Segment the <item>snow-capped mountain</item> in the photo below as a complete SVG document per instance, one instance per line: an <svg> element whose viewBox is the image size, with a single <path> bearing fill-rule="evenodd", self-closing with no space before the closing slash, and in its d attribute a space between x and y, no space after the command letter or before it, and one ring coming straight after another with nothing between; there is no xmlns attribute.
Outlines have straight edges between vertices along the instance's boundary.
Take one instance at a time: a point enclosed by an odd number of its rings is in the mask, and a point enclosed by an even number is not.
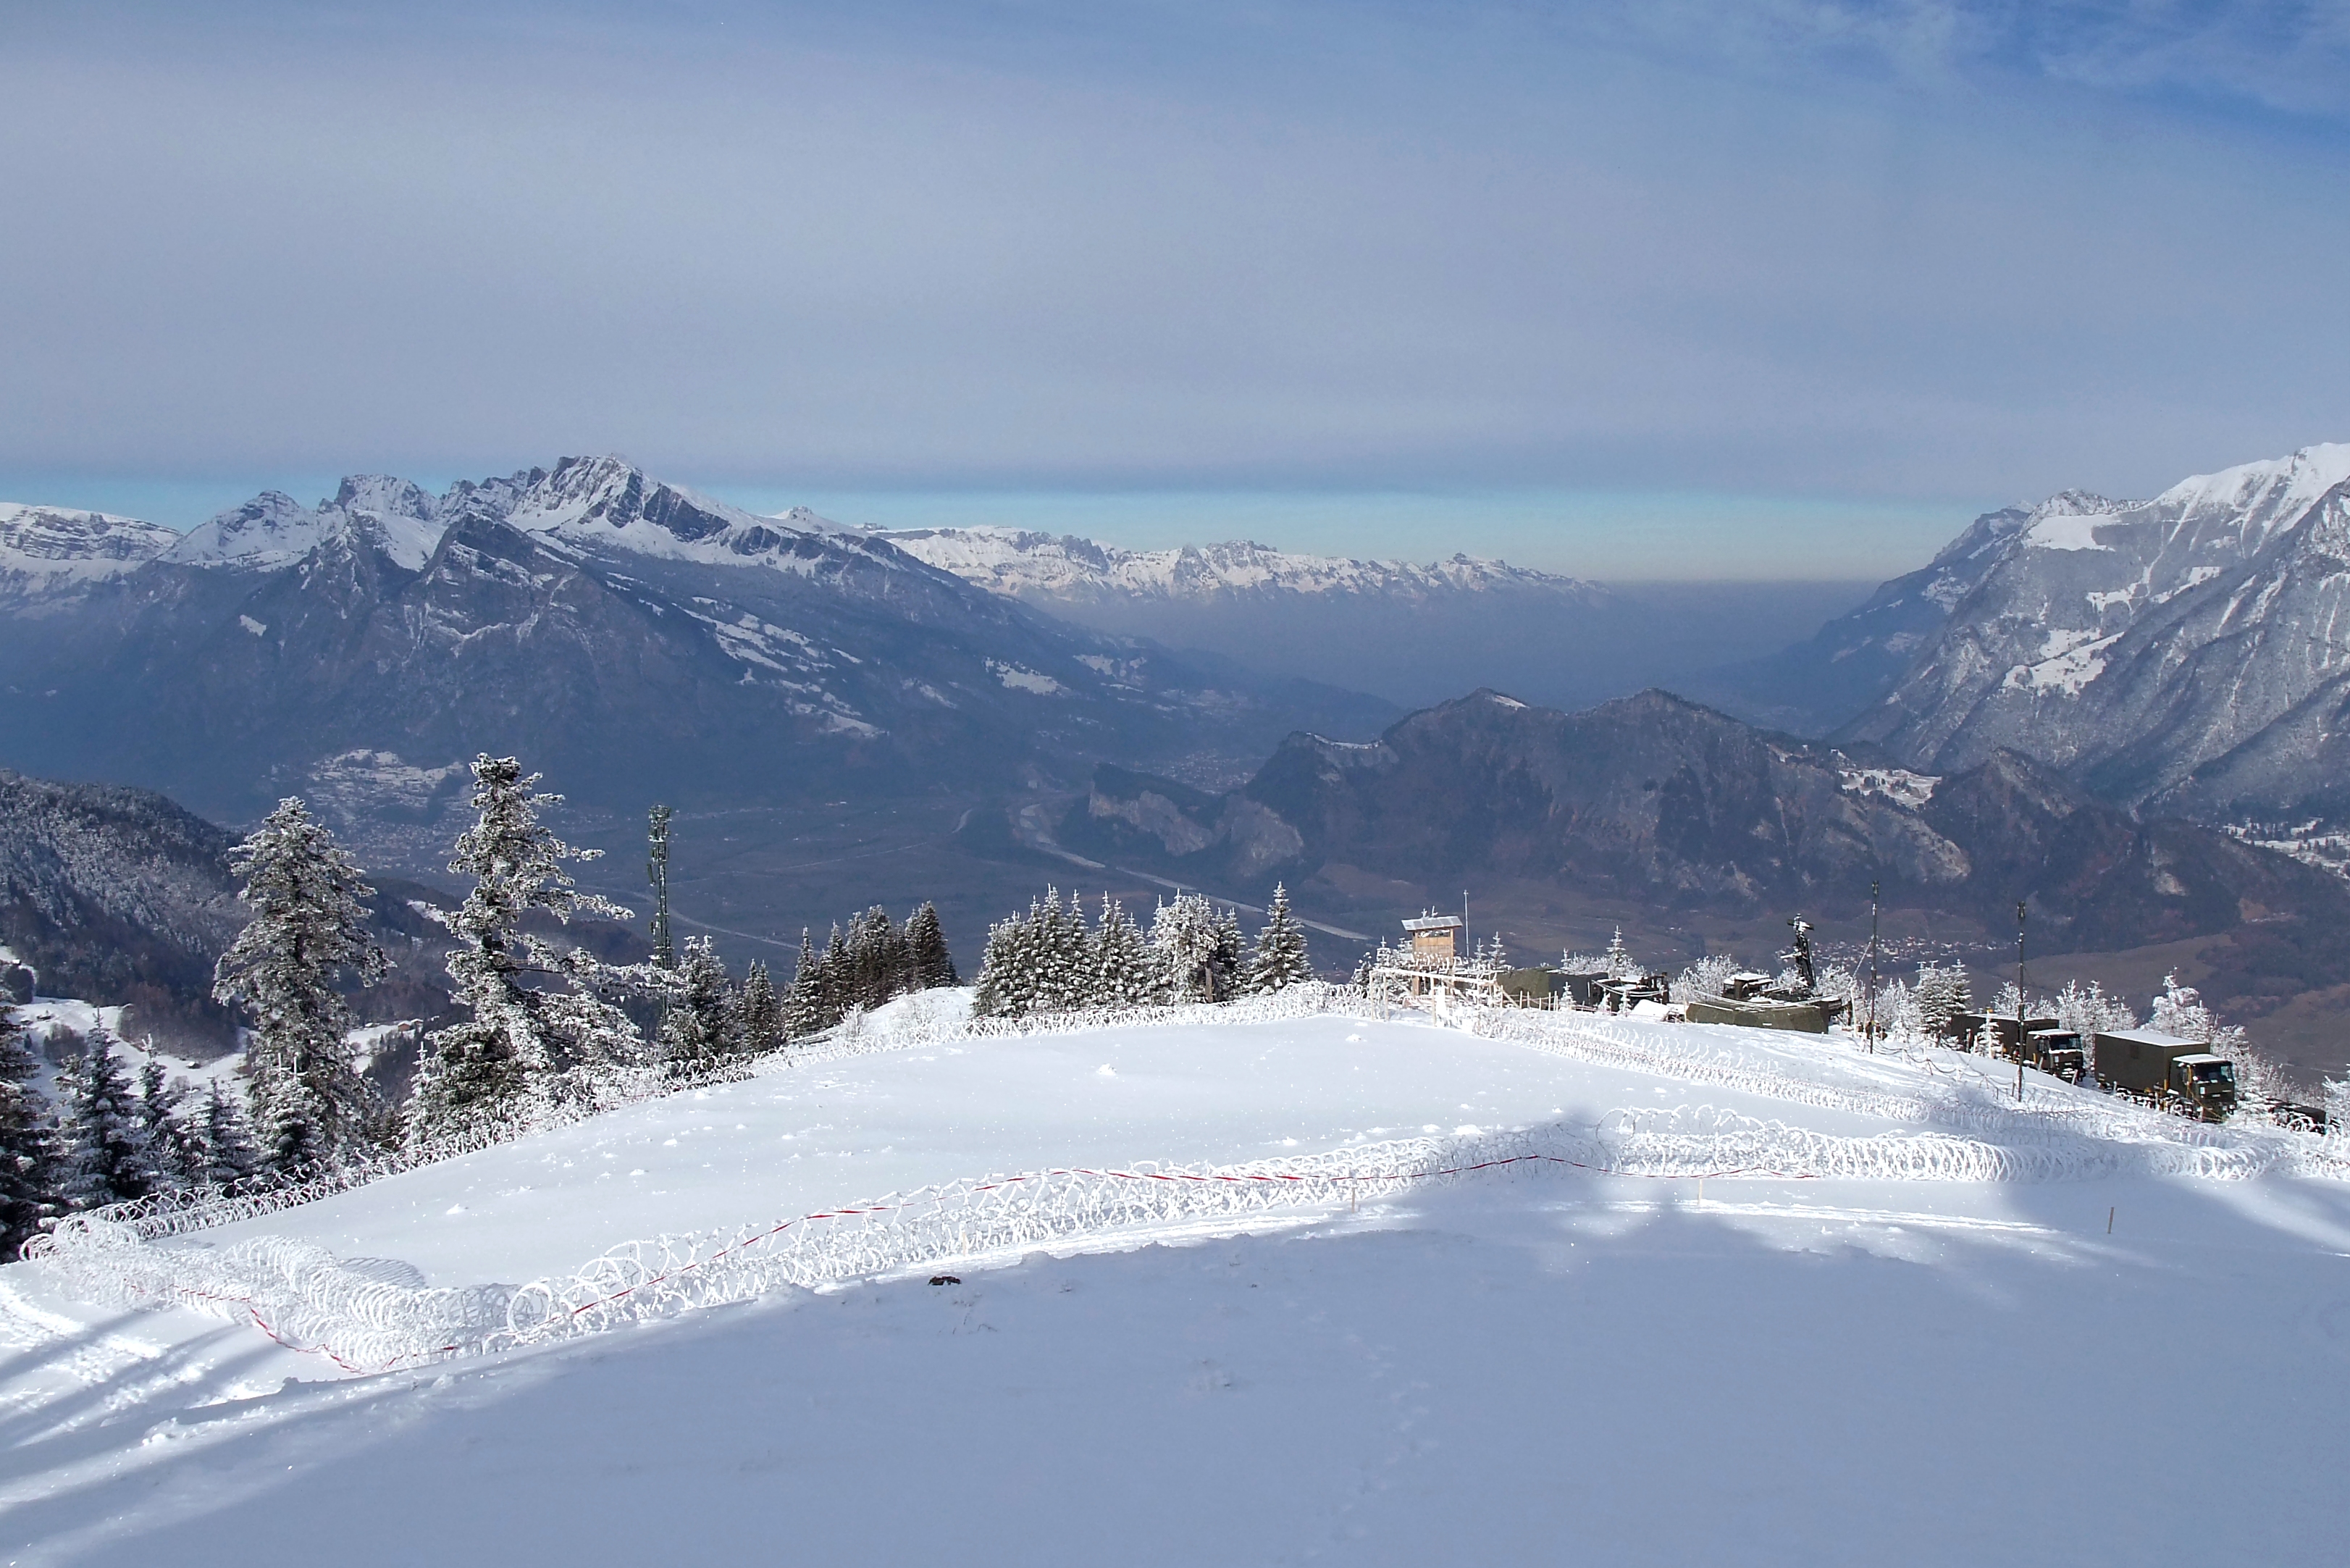
<svg viewBox="0 0 2350 1568"><path fill-rule="evenodd" d="M1263 746L1318 709L1342 726L1385 716L1351 695L1237 680L1130 643L1069 628L923 563L880 538L813 517L761 518L663 483L615 458L587 458L452 488L439 497L396 478L356 477L315 508L270 493L220 516L35 629L29 616L0 616L0 664L18 711L0 759L47 773L138 780L234 818L324 769L347 784L354 752L380 771L433 775L480 750L523 754L583 799L638 804L655 789L674 799L792 800L810 794L980 785L1055 756Z"/></svg>
<svg viewBox="0 0 2350 1568"><path fill-rule="evenodd" d="M96 512L0 502L0 609L19 613L78 598L96 585L124 576L179 544L181 536L172 530L134 519Z"/></svg>
<svg viewBox="0 0 2350 1568"><path fill-rule="evenodd" d="M1367 690L1399 702L1430 701L1483 683L1509 682L1547 700L1575 701L1613 694L1627 658L1638 659L1640 609L1609 588L1578 579L1461 555L1427 564L1306 556L1245 541L1136 552L1076 536L995 527L895 531L879 535L910 554L984 588L1084 626L1214 652L1256 670Z"/></svg>
<svg viewBox="0 0 2350 1568"><path fill-rule="evenodd" d="M1995 560L1892 691L1842 732L1925 773L1969 767L2005 746L2066 771L2112 799L2213 818L2340 811L2350 747L2350 644L2341 634L2350 605L2350 444L2332 444L2185 481L2147 502L2114 502L2070 492L2040 505L1994 550Z"/></svg>

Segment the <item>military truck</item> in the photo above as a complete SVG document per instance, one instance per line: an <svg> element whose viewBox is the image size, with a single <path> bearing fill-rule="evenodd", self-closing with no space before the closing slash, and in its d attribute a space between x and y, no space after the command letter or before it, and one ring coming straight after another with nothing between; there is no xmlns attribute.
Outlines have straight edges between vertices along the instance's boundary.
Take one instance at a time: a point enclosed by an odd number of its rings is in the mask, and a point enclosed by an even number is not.
<svg viewBox="0 0 2350 1568"><path fill-rule="evenodd" d="M2207 1121L2219 1121L2236 1107L2237 1095L2233 1064L2209 1052L2207 1043L2187 1040L2151 1029L2097 1033L2094 1037L2094 1069L2100 1086L2195 1115Z"/></svg>
<svg viewBox="0 0 2350 1568"><path fill-rule="evenodd" d="M2003 1056L2010 1060L2030 1060L2022 1043L2032 1033L2057 1029L2060 1021L2053 1016L2018 1018L2012 1014L1977 1010L1958 1013L1954 1023L1961 1048Z"/></svg>
<svg viewBox="0 0 2350 1568"><path fill-rule="evenodd" d="M2077 1085L2087 1074L2087 1054L2079 1033L2056 1026L2033 1030L2028 1035L2022 1059L2029 1065Z"/></svg>

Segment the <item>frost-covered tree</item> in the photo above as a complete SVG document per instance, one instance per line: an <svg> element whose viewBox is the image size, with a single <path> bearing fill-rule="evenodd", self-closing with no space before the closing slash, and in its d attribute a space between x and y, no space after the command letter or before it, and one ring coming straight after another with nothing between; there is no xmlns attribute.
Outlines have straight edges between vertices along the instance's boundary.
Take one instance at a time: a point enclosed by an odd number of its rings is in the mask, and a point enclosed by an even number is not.
<svg viewBox="0 0 2350 1568"><path fill-rule="evenodd" d="M539 822L539 808L562 797L536 793L537 774L525 775L515 759L482 756L473 763L474 823L459 837L448 869L475 881L459 909L436 916L456 940L447 962L456 1001L469 1017L431 1035L405 1122L411 1143L523 1123L553 1109L595 1103L613 1071L643 1058L642 1034L622 1009L598 992L629 978L577 948L561 948L521 929L534 911L565 922L583 912L627 921L631 911L577 889L563 863L594 858L598 852L573 849Z"/></svg>
<svg viewBox="0 0 2350 1568"><path fill-rule="evenodd" d="M2069 980L2055 999L2054 1011L2061 1027L2087 1038L2098 1033L2110 1033L2136 1029L2138 1020L2122 998L2106 993L2095 981L2085 988L2076 981Z"/></svg>
<svg viewBox="0 0 2350 1568"><path fill-rule="evenodd" d="M1039 997L1039 978L1035 960L1035 919L1015 915L992 926L975 988L973 1010L978 1016L1020 1017L1036 1009Z"/></svg>
<svg viewBox="0 0 2350 1568"><path fill-rule="evenodd" d="M1159 999L1159 975L1147 940L1127 910L1106 894L1092 941L1092 962L1096 1004L1115 1007L1149 1004Z"/></svg>
<svg viewBox="0 0 2350 1568"><path fill-rule="evenodd" d="M822 1032L832 1021L827 1014L824 977L811 933L805 926L795 975L785 993L783 1008L783 1031L786 1040L804 1040Z"/></svg>
<svg viewBox="0 0 2350 1568"><path fill-rule="evenodd" d="M1642 972L1638 963L1628 951L1619 927L1614 929L1609 946L1598 961L1609 980L1639 979Z"/></svg>
<svg viewBox="0 0 2350 1568"><path fill-rule="evenodd" d="M1229 911L1219 913L1204 896L1181 894L1171 903L1159 905L1155 912L1149 939L1174 1001L1212 1002L1226 1001L1234 993L1242 960L1242 942L1236 920Z"/></svg>
<svg viewBox="0 0 2350 1568"><path fill-rule="evenodd" d="M1284 885L1277 884L1269 906L1267 923L1260 929L1249 967L1248 989L1259 992L1275 992L1313 979L1305 931L1291 914Z"/></svg>
<svg viewBox="0 0 2350 1568"><path fill-rule="evenodd" d="M1669 985L1669 992L1671 1002L1685 1003L1700 997L1721 996L1731 977L1740 971L1742 967L1731 954L1711 953L1700 958L1686 967Z"/></svg>
<svg viewBox="0 0 2350 1568"><path fill-rule="evenodd" d="M859 1004L855 988L853 969L847 942L841 927L835 923L821 958L818 971L827 1027L840 1020L852 1008Z"/></svg>
<svg viewBox="0 0 2350 1568"><path fill-rule="evenodd" d="M13 1006L0 1001L0 1262L15 1259L22 1243L59 1210L58 1169L54 1131L38 1083L42 1065L30 1050L26 1033Z"/></svg>
<svg viewBox="0 0 2350 1568"><path fill-rule="evenodd" d="M178 1109L189 1092L185 1083L170 1083L161 1062L151 1054L140 1064L136 1111L158 1186L179 1187L195 1184L203 1153L196 1134L185 1123Z"/></svg>
<svg viewBox="0 0 2350 1568"><path fill-rule="evenodd" d="M716 1065L734 1050L733 1009L729 977L710 937L688 938L681 946L671 979L669 1007L661 1023L660 1038L660 1057L664 1069L673 1076L703 1072Z"/></svg>
<svg viewBox="0 0 2350 1568"><path fill-rule="evenodd" d="M289 1171L347 1158L370 1144L382 1113L379 1096L353 1066L346 1038L353 1017L340 988L346 979L370 985L385 972L385 958L370 935L366 900L373 895L356 863L298 798L286 798L231 855L251 919L216 965L213 995L224 1003L239 1003L253 1020L247 1045L253 1116L269 1165Z"/></svg>
<svg viewBox="0 0 2350 1568"><path fill-rule="evenodd" d="M1932 1039L1949 1039L1956 1034L1959 1015L1971 1007L1970 985L1962 962L1946 968L1931 963L1921 964L1912 993L1919 1032Z"/></svg>
<svg viewBox="0 0 2350 1568"><path fill-rule="evenodd" d="M753 960L733 1004L733 1031L736 1048L746 1054L764 1054L777 1049L785 1040L784 1004L773 983L766 962Z"/></svg>
<svg viewBox="0 0 2350 1568"><path fill-rule="evenodd" d="M958 986L961 982L947 945L934 904L926 901L912 915L906 925L905 937L911 987L918 990Z"/></svg>
<svg viewBox="0 0 2350 1568"><path fill-rule="evenodd" d="M193 1184L225 1187L255 1175L261 1168L261 1153L253 1141L244 1114L236 1097L227 1092L217 1077L210 1083L192 1121L200 1155L191 1178Z"/></svg>
<svg viewBox="0 0 2350 1568"><path fill-rule="evenodd" d="M107 1034L100 1030L60 1066L57 1080L61 1101L59 1193L68 1207L84 1210L146 1196L157 1189L158 1179L146 1141L137 1096Z"/></svg>

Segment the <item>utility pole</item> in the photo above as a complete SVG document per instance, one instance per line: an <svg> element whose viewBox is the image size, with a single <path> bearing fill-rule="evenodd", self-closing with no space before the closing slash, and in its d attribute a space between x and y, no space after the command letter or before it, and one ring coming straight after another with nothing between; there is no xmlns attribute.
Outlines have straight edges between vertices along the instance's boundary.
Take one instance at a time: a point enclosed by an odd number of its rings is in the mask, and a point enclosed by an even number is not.
<svg viewBox="0 0 2350 1568"><path fill-rule="evenodd" d="M1878 987L1878 935L1880 883L1872 879L1871 890L1872 909L1866 1021L1865 1032L1869 1054L1873 1054L1877 1027L1877 1004Z"/></svg>
<svg viewBox="0 0 2350 1568"><path fill-rule="evenodd" d="M654 805L649 813L649 850L648 875L655 898L650 924L651 955L653 963L663 970L673 968L675 956L672 941L669 901L668 864L671 808L665 805Z"/></svg>
<svg viewBox="0 0 2350 1568"><path fill-rule="evenodd" d="M2019 1103L2024 1099L2025 1016L2027 1010L2025 997L2025 929L2027 911L2025 901L2019 900L2015 908L2018 925L2017 950L2017 1031L2016 1034L2017 1093Z"/></svg>

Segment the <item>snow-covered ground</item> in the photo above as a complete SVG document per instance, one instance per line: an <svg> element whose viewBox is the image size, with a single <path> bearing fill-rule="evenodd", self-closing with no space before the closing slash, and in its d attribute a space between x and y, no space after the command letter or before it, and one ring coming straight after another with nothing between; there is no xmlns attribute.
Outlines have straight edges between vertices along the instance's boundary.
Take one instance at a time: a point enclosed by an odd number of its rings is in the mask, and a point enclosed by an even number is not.
<svg viewBox="0 0 2350 1568"><path fill-rule="evenodd" d="M1523 1016L1527 1040L1338 1016L964 1039L769 1069L749 1082L651 1103L163 1247L221 1251L260 1233L319 1244L389 1280L476 1286L571 1270L612 1243L657 1232L747 1225L985 1171L1378 1158L1402 1140L1585 1152L1399 1189L1084 1235L671 1316L582 1337L359 1378L194 1311L111 1312L69 1297L38 1263L0 1269L0 1547L12 1563L621 1563L683 1558L1006 1563L1447 1563L1500 1556L1597 1563L2337 1562L2350 1330L2350 1184L2325 1176L2316 1139L2170 1124L2034 1076L2026 1106L1978 1058L1867 1056L1847 1040ZM1723 1177L1725 1168L1887 1169L1960 1145L2074 1178L1981 1181ZM2254 1179L2148 1174L2198 1166Z"/></svg>

